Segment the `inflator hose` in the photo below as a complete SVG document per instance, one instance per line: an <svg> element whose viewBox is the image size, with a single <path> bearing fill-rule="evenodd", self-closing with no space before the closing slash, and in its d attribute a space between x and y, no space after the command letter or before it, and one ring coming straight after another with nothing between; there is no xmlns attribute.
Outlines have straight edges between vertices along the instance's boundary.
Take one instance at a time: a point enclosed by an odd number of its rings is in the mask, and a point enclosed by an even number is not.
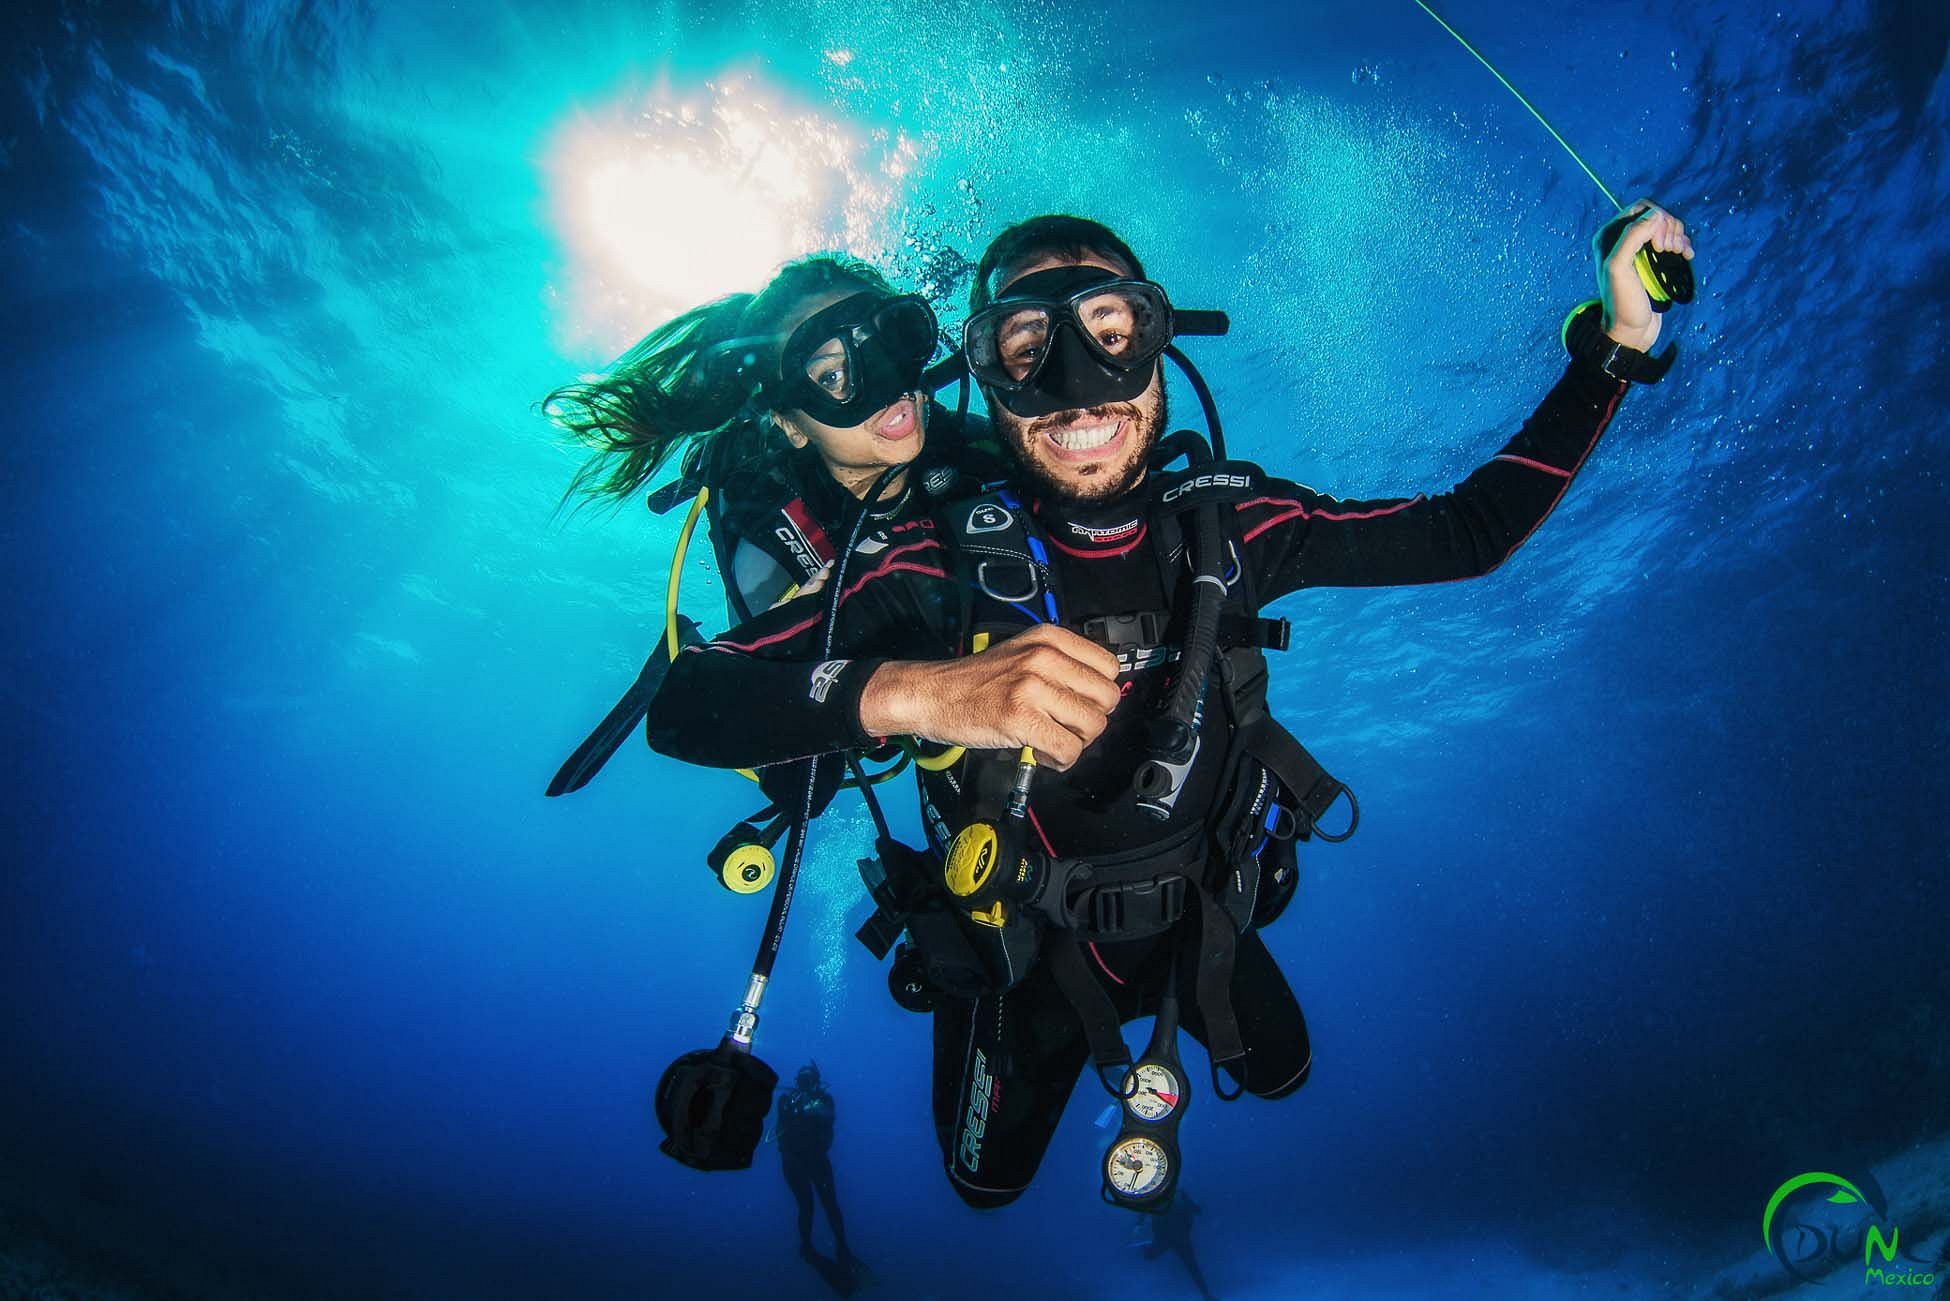
<svg viewBox="0 0 1950 1301"><path fill-rule="evenodd" d="M1151 754L1135 774L1133 789L1139 799L1155 799L1169 793L1174 781L1170 765L1181 765L1192 757L1197 737L1196 717L1217 651L1219 621L1227 591L1223 575L1223 550L1217 503L1200 505L1193 514L1194 536L1193 606L1180 660L1179 671L1164 711L1151 725Z"/></svg>

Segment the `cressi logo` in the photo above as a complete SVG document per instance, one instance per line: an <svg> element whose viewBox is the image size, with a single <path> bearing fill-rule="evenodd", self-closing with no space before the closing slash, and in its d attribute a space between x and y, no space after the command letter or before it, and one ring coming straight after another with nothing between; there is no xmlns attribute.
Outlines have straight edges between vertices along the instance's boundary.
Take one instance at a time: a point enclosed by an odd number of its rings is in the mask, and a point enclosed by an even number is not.
<svg viewBox="0 0 1950 1301"><path fill-rule="evenodd" d="M824 703L827 699L831 689L851 661L844 659L835 659L823 662L816 666L811 675L808 694L815 702Z"/></svg>
<svg viewBox="0 0 1950 1301"><path fill-rule="evenodd" d="M988 1070L987 1058L982 1049L975 1049L969 1091L969 1098L959 1143L959 1155L964 1168L973 1174L980 1171L982 1141L985 1133L992 1101L993 1078Z"/></svg>
<svg viewBox="0 0 1950 1301"><path fill-rule="evenodd" d="M1829 1172L1808 1172L1787 1180L1774 1191L1763 1214L1763 1238L1769 1252L1788 1274L1803 1282L1816 1282L1854 1259L1859 1251L1865 1271L1864 1283L1885 1286L1934 1286L1942 1262L1923 1259L1902 1245L1899 1225L1890 1218L1885 1194L1872 1177L1856 1181Z"/></svg>
<svg viewBox="0 0 1950 1301"><path fill-rule="evenodd" d="M1206 473L1189 479L1164 492L1161 501L1168 503L1190 491L1206 487L1251 488L1252 480L1249 475L1232 473Z"/></svg>
<svg viewBox="0 0 1950 1301"><path fill-rule="evenodd" d="M809 573L818 568L819 562L809 542L792 525L780 525L774 529L775 536L786 546L805 571Z"/></svg>

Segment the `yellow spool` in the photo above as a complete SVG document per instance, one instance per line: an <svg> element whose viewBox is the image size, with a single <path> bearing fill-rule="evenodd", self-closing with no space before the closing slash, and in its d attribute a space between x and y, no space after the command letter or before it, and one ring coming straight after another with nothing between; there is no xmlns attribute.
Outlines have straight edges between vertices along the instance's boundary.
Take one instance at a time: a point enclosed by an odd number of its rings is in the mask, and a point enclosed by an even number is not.
<svg viewBox="0 0 1950 1301"><path fill-rule="evenodd" d="M1642 285L1654 302L1668 303L1672 300L1663 287L1659 284L1652 266L1650 245L1640 249L1634 260L1634 268Z"/></svg>

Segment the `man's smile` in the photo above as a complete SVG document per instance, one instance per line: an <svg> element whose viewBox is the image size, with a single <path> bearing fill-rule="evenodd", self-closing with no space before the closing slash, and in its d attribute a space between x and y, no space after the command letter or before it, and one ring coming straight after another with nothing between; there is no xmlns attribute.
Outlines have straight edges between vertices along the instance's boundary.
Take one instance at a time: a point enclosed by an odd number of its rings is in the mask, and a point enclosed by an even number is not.
<svg viewBox="0 0 1950 1301"><path fill-rule="evenodd" d="M1038 432L1058 459L1068 462L1090 462L1114 456L1120 451L1131 423L1128 419L1113 418L1044 429Z"/></svg>

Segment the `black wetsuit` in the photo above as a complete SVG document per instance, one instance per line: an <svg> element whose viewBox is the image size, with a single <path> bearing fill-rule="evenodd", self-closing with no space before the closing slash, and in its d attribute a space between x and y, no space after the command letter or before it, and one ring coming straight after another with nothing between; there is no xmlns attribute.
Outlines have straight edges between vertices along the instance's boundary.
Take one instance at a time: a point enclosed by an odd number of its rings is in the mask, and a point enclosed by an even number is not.
<svg viewBox="0 0 1950 1301"><path fill-rule="evenodd" d="M764 764L876 743L859 728L859 692L883 659L934 660L958 653L964 599L947 541L931 519L906 519L863 545L848 563L832 659L821 656L824 599L795 599L680 657L649 712L650 742L673 757L713 766ZM1555 507L1617 408L1626 386L1575 360L1515 438L1451 492L1433 497L1343 502L1293 482L1259 476L1251 493L1232 503L1245 565L1261 603L1305 587L1436 583L1486 574L1507 558ZM1007 992L943 1001L934 1015L934 1120L951 1181L963 1199L978 1207L1006 1204L1029 1185L1088 1053L1083 1026L1043 960ZM1168 680L1169 666L1141 667L1119 678L1126 699L1072 771L1038 773L1029 807L1038 836L1051 854L1105 854L1155 843L1204 816L1214 800L1226 749L1222 709L1206 709L1200 750L1167 822L1136 810L1129 785ZM1064 622L1171 606L1152 536L1148 487L1083 515L1031 503L1062 579ZM1257 933L1240 936L1230 994L1247 1055L1232 1077L1262 1098L1286 1095L1305 1082L1312 1056L1300 1007ZM1093 971L1126 1019L1155 1011L1168 955L1197 952L1169 932L1152 938L1086 945ZM952 772L922 775L923 811L933 849L941 852L957 807ZM1195 1002L1186 1004L1184 1027L1204 1043L1204 1020Z"/></svg>
<svg viewBox="0 0 1950 1301"><path fill-rule="evenodd" d="M725 585L727 608L735 624L765 610L796 584L803 584L828 562L844 539L830 536L848 522L857 503L834 479L814 448L787 449L747 424L701 447L697 478L714 486L709 506L709 535ZM999 476L1002 466L992 447L988 422L978 416L958 417L930 401L924 445L901 490L876 504L875 519L889 522L912 514L929 499L924 484L940 471L965 484Z"/></svg>
<svg viewBox="0 0 1950 1301"><path fill-rule="evenodd" d="M776 1136L783 1173L798 1205L798 1230L801 1248L811 1248L815 1193L825 1209L835 1239L837 1256L843 1259L847 1254L843 1219L838 1205L830 1156L836 1111L831 1095L820 1087L809 1089L794 1088L777 1102Z"/></svg>

